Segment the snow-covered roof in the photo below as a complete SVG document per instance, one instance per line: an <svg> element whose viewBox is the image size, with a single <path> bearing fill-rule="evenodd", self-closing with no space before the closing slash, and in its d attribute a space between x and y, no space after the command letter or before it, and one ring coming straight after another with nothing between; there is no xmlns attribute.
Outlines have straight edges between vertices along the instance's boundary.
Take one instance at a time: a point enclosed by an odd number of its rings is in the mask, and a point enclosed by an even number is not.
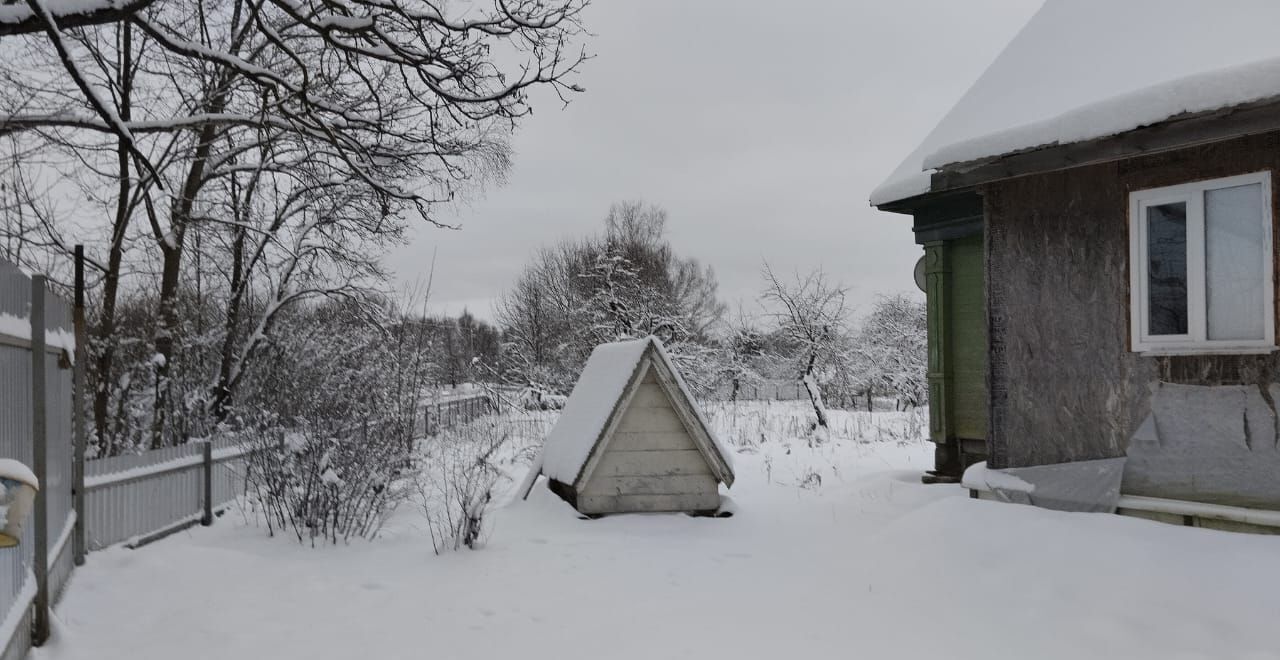
<svg viewBox="0 0 1280 660"><path fill-rule="evenodd" d="M683 396L725 465L731 467L731 457L713 433L683 378L675 367L660 340L652 336L646 338L598 345L592 352L555 426L546 439L542 454L542 473L551 479L567 484L576 482L620 403L628 386L638 374L647 353L663 363L674 376L678 391L674 394Z"/></svg>
<svg viewBox="0 0 1280 660"><path fill-rule="evenodd" d="M1069 143L1110 136L1169 119L1179 114L1211 111L1280 96L1280 40L1275 39L1275 26L1280 24L1280 3L1273 0L1234 0L1228 4L1198 0L1048 0L929 135L870 196L872 205L881 205L929 192L931 173L942 166L1044 146Z"/></svg>
<svg viewBox="0 0 1280 660"><path fill-rule="evenodd" d="M546 439L542 455L543 471L549 478L566 483L575 481L638 366L648 343L647 339L599 345L594 349L569 398L555 426Z"/></svg>

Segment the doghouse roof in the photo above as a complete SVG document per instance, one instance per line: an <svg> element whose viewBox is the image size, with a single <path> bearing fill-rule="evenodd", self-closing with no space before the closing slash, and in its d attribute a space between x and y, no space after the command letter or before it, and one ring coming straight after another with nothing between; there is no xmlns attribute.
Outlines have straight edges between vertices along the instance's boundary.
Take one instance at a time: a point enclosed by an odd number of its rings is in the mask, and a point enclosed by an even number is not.
<svg viewBox="0 0 1280 660"><path fill-rule="evenodd" d="M871 196L871 204L880 206L931 192L931 174L944 166L1054 145L1063 145L1116 135L1187 114L1200 113L1271 99L1280 94L1280 40L1275 39L1275 26L1280 23L1280 2L1269 0L1237 0L1226 4L1199 0L1048 0L916 149Z"/></svg>
<svg viewBox="0 0 1280 660"><path fill-rule="evenodd" d="M621 417L644 372L646 360L657 369L659 383L672 401L677 413L717 478L730 486L734 479L730 455L712 432L680 373L674 366L661 341L653 336L644 339L602 344L594 349L555 426L546 440L542 456L542 473L551 479L567 484L577 482L615 420Z"/></svg>

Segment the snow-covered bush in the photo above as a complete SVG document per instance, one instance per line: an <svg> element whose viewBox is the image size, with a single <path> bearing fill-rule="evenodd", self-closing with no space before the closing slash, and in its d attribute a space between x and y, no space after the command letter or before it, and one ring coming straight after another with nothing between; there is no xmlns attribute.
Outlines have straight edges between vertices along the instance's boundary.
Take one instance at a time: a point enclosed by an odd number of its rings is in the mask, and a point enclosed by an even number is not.
<svg viewBox="0 0 1280 660"><path fill-rule="evenodd" d="M525 410L532 411L561 410L567 402L567 396L548 392L545 388L534 385L529 385L521 390L515 401Z"/></svg>
<svg viewBox="0 0 1280 660"><path fill-rule="evenodd" d="M445 430L434 436L420 440L415 462L418 467L416 479L418 499L427 520L435 552L477 547L485 533L484 518L487 507L503 488L520 479L517 473L529 464L553 422L554 414L531 414L512 412L505 416L492 416Z"/></svg>
<svg viewBox="0 0 1280 660"><path fill-rule="evenodd" d="M313 428L256 434L248 439L250 449L247 478L250 505L258 512L272 534L285 530L292 531L301 542L327 541L332 543L358 538L372 539L380 530L387 517L411 492L410 462L404 438L399 433L362 429L358 432L325 433Z"/></svg>

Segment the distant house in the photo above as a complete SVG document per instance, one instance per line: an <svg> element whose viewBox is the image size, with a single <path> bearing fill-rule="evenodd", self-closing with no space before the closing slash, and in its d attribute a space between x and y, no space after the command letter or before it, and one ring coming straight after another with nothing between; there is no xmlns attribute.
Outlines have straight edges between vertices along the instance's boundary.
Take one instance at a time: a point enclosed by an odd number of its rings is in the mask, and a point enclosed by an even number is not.
<svg viewBox="0 0 1280 660"><path fill-rule="evenodd" d="M1078 0L1050 0L870 200L879 209L913 216L916 242L924 246L929 320L930 433L937 446L934 479L957 478L968 465L982 460L998 470L1123 458L1120 506L1179 521L1214 524L1280 508L1280 360L1276 359L1276 179L1280 164L1280 2L1249 0L1234 3Z"/></svg>
<svg viewBox="0 0 1280 660"><path fill-rule="evenodd" d="M595 348L544 447L541 470L548 477L550 489L583 513L664 512L714 513L720 506L719 482L731 487L734 477L730 455L716 439L658 338L650 338L605 344Z"/></svg>

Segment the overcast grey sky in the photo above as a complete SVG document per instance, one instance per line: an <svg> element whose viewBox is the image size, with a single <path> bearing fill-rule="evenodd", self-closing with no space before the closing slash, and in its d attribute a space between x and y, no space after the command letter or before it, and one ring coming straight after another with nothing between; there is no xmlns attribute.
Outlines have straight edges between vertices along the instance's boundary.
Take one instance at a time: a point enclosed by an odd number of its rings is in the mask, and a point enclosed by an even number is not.
<svg viewBox="0 0 1280 660"><path fill-rule="evenodd" d="M1041 4L1039 0L597 0L586 16L594 55L580 79L587 91L562 110L558 100L544 96L513 141L517 156L507 184L441 216L464 227L458 232L416 226L411 244L393 254L389 263L403 283L426 278L433 250L438 251L432 299L435 311L457 314L465 307L482 318L492 318L492 301L509 285L536 246L596 231L611 202L639 198L669 210L671 239L678 252L714 266L724 300L754 308L763 259L783 271L821 267L849 287L856 311L865 310L878 293L916 292L910 270L921 252L912 240L909 217L877 212L866 204L869 192L911 151Z"/></svg>

